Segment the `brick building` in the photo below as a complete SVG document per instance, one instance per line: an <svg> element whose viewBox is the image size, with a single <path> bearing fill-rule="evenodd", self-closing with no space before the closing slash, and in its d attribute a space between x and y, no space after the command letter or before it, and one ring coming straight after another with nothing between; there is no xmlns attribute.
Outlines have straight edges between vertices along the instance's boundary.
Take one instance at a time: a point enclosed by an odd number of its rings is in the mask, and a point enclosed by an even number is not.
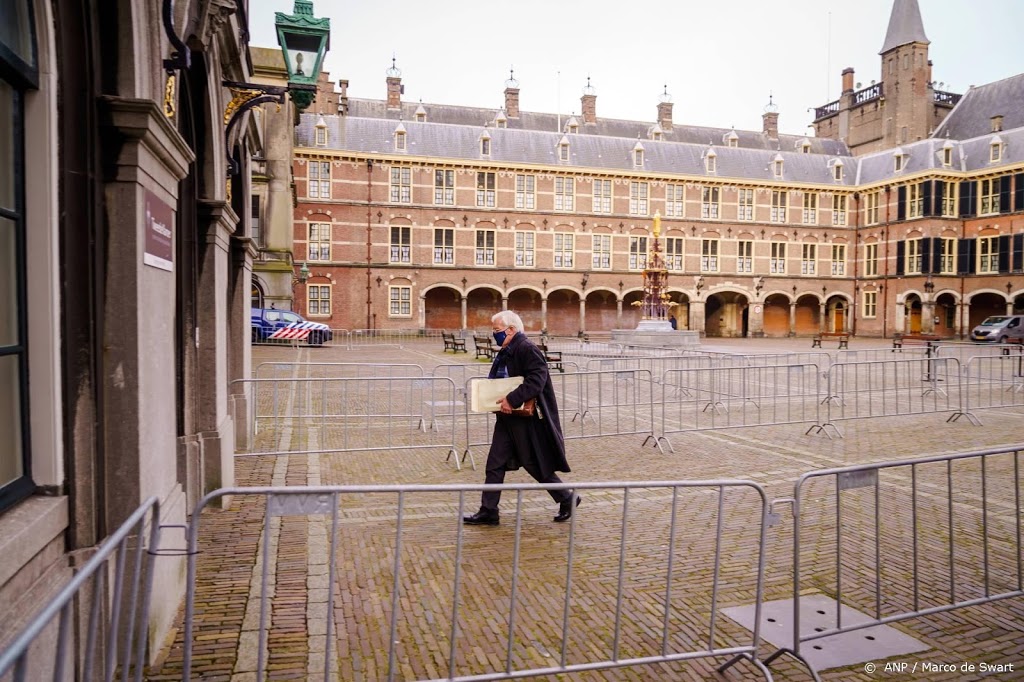
<svg viewBox="0 0 1024 682"><path fill-rule="evenodd" d="M509 78L502 110L404 102L399 69L388 70L384 100L356 99L322 82L335 101L304 117L295 133L294 267L308 266L311 276L295 285L295 308L336 328L486 328L491 314L505 306L520 312L529 330L561 334L635 327L653 216L660 212L673 308L681 329L695 329L708 336L781 336L841 330L868 337L915 331L960 337L986 316L1024 307L1024 74L972 89L960 98L933 91L923 25L916 0L896 0L881 54L884 75L876 96L858 98L851 69L844 72L844 94L835 112L818 110L816 138L779 134L775 107L766 107L760 132L679 125L666 92L652 106L652 121L600 119L595 88L584 88L579 118L521 111L519 83Z"/></svg>

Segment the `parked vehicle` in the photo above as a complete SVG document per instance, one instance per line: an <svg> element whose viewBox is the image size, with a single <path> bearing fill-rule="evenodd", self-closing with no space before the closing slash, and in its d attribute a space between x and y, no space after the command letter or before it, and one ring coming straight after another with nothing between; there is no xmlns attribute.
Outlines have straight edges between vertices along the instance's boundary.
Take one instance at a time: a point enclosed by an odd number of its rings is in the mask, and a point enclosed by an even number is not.
<svg viewBox="0 0 1024 682"><path fill-rule="evenodd" d="M310 346L321 346L324 342L333 340L333 334L331 330L326 324L308 321L296 313L286 310L259 308L252 308L251 313L251 337L253 343L277 340L270 338L277 332L281 332L278 337L282 340L299 339L305 337Z"/></svg>
<svg viewBox="0 0 1024 682"><path fill-rule="evenodd" d="M992 316L987 318L979 325L973 328L970 338L974 341L1005 343L1013 342L1018 343L1024 343L1024 315L1011 315L1007 316Z"/></svg>

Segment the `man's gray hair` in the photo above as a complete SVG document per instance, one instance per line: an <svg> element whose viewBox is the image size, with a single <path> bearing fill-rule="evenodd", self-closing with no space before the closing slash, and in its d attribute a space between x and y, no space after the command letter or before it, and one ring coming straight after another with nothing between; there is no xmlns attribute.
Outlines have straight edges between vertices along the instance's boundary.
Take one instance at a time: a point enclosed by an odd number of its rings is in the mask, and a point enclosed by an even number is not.
<svg viewBox="0 0 1024 682"><path fill-rule="evenodd" d="M509 310L502 310L491 317L492 324L496 322L506 327L512 327L518 331L524 331L524 325L520 316L514 312Z"/></svg>

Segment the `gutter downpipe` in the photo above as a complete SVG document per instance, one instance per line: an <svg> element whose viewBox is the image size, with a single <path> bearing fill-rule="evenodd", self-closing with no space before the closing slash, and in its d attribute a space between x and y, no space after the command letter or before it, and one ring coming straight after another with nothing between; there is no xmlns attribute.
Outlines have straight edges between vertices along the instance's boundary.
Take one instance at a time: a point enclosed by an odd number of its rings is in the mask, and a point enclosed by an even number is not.
<svg viewBox="0 0 1024 682"><path fill-rule="evenodd" d="M885 252L883 280L885 289L888 290L888 281L889 275L888 271L889 263L890 204L891 186L887 185L885 187L886 204L884 234L885 242ZM887 309L888 295L887 291L883 290L883 333L882 338L887 338Z"/></svg>
<svg viewBox="0 0 1024 682"><path fill-rule="evenodd" d="M371 329L372 319L371 272L371 265L372 227L371 222L372 180L373 160L368 158L366 162L367 178L367 188L366 231L367 238L366 243L366 329Z"/></svg>

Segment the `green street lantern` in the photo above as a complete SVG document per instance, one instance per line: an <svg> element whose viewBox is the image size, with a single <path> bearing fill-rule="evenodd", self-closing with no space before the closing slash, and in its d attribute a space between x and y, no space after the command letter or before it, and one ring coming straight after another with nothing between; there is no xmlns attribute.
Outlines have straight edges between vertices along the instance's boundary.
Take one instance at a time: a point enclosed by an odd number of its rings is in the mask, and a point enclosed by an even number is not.
<svg viewBox="0 0 1024 682"><path fill-rule="evenodd" d="M302 112L312 103L316 93L316 85L325 53L330 49L330 18L314 18L312 0L295 0L293 14L289 15L281 12L275 13L275 24L288 75L288 90L298 111Z"/></svg>

